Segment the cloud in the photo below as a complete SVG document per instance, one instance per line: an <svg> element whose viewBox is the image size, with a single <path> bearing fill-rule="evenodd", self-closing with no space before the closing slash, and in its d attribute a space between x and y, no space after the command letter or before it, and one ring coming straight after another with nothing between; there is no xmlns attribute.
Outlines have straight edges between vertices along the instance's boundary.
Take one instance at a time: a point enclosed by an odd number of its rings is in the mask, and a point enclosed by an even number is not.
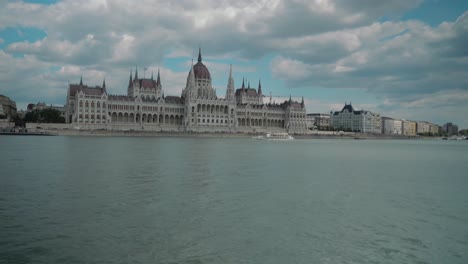
<svg viewBox="0 0 468 264"><path fill-rule="evenodd" d="M144 65L156 72L159 65L166 94L179 94L185 84L190 58L195 56L199 45L210 54L205 61L213 75L225 76L230 61L253 62L268 56L271 74L277 83L283 83L288 87L318 87L330 89L340 88L363 88L383 102L391 102L392 106L409 107L419 105L423 108L431 104L427 101L417 101L422 98L436 98L449 90L451 94L468 89L468 80L465 76L468 65L468 11L453 22L444 22L434 27L417 20L398 20L403 14L421 4L421 0L372 1L364 0L258 0L220 1L216 0L196 1L187 0L175 1L142 0L137 3L122 0L106 1L87 0L79 1L65 0L49 5L32 4L20 1L0 3L0 29L29 27L41 29L48 34L41 40L9 43L0 53L0 68L15 68L0 74L3 85L1 92L23 101L33 100L39 86L48 91L40 95L41 100L49 100L56 104L64 101L67 80L76 82L82 73L86 82L100 84L105 76L111 93L125 93L130 69L136 64ZM233 66L236 72L261 72L260 66ZM176 59L183 62L175 67L162 67L167 59ZM380 110L394 111L390 105L377 104L368 106ZM328 110L329 102L313 102Z"/></svg>
<svg viewBox="0 0 468 264"><path fill-rule="evenodd" d="M300 56L294 52L276 57L271 65L274 76L285 81L291 86L305 86L335 88L365 88L374 94L401 100L411 100L421 94L430 94L438 91L456 89L468 89L468 79L464 77L468 64L468 48L460 43L466 43L468 32L468 11L452 23L445 22L434 28L417 21L374 23L368 26L361 27L346 31L347 35L353 35L356 44L352 45L346 38L331 37L323 38L321 45L317 47L317 42L313 41L304 42L304 45L299 45L295 50L309 48L308 54L313 54L316 50L321 51L323 47L328 47L332 50L336 50L336 56L325 56L331 60L325 61L317 61L308 56ZM326 33L329 36L344 35L342 31ZM344 45L349 45L347 50Z"/></svg>

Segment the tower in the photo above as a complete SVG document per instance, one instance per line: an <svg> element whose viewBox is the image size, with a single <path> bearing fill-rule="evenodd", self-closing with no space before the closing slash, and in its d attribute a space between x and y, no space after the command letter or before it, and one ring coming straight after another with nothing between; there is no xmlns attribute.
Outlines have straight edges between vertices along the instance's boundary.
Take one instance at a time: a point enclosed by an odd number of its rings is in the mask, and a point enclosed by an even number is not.
<svg viewBox="0 0 468 264"><path fill-rule="evenodd" d="M226 93L226 100L232 101L230 100L235 100L235 90L234 81L232 75L232 63L230 66L230 69L228 81Z"/></svg>

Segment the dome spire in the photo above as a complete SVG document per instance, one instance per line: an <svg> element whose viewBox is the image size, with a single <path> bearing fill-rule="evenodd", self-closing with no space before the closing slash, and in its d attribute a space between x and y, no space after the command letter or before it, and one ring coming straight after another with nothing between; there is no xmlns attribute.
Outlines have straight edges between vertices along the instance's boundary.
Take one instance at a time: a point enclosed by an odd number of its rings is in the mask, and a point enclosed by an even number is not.
<svg viewBox="0 0 468 264"><path fill-rule="evenodd" d="M198 62L202 62L201 49L199 46Z"/></svg>

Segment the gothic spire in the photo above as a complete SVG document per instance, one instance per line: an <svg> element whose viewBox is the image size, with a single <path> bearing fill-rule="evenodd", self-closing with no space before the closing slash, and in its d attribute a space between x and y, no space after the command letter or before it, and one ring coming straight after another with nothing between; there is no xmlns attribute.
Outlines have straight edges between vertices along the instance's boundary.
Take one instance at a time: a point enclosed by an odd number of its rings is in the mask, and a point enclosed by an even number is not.
<svg viewBox="0 0 468 264"><path fill-rule="evenodd" d="M228 82L226 93L226 97L224 97L228 100L234 99L235 94L234 81L232 75L232 65L231 63L230 68Z"/></svg>
<svg viewBox="0 0 468 264"><path fill-rule="evenodd" d="M244 78L243 76L242 87L241 87L243 91L245 89L245 85Z"/></svg>
<svg viewBox="0 0 468 264"><path fill-rule="evenodd" d="M158 67L157 82L156 80L157 85L160 85L161 84L160 77L160 71Z"/></svg>
<svg viewBox="0 0 468 264"><path fill-rule="evenodd" d="M128 86L131 87L132 81L132 72L130 69L130 73L129 82Z"/></svg>
<svg viewBox="0 0 468 264"><path fill-rule="evenodd" d="M153 81L154 80L153 77L153 70L151 73L151 80Z"/></svg>
<svg viewBox="0 0 468 264"><path fill-rule="evenodd" d="M198 62L202 62L201 49L199 46Z"/></svg>
<svg viewBox="0 0 468 264"><path fill-rule="evenodd" d="M250 86L250 81L248 81L248 89L252 88Z"/></svg>
<svg viewBox="0 0 468 264"><path fill-rule="evenodd" d="M104 88L106 88L105 77L103 81L102 88L106 89Z"/></svg>
<svg viewBox="0 0 468 264"><path fill-rule="evenodd" d="M262 80L259 80L258 91L259 96L261 93L262 95L261 81Z"/></svg>
<svg viewBox="0 0 468 264"><path fill-rule="evenodd" d="M80 86L82 86L83 85L82 76L81 74L80 81Z"/></svg>
<svg viewBox="0 0 468 264"><path fill-rule="evenodd" d="M135 80L138 80L138 74L137 67L136 65L135 76Z"/></svg>
<svg viewBox="0 0 468 264"><path fill-rule="evenodd" d="M304 107L304 97L302 96L301 106Z"/></svg>
<svg viewBox="0 0 468 264"><path fill-rule="evenodd" d="M293 102L292 101L291 95L290 93L289 103Z"/></svg>

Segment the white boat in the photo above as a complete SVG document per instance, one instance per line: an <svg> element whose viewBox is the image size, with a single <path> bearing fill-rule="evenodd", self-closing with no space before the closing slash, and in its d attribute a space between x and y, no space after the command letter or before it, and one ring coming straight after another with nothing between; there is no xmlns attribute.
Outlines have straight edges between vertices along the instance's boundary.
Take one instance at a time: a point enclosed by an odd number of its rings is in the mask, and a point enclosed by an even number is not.
<svg viewBox="0 0 468 264"><path fill-rule="evenodd" d="M253 137L254 139L263 140L274 140L285 141L294 140L294 138L290 135L287 133L268 133L264 136L262 135L254 137Z"/></svg>

